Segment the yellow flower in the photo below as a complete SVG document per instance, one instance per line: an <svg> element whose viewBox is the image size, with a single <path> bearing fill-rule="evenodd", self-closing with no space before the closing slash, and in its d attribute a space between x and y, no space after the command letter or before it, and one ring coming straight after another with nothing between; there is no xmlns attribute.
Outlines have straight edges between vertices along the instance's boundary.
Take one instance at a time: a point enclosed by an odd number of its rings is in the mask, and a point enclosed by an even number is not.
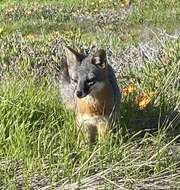
<svg viewBox="0 0 180 190"><path fill-rule="evenodd" d="M149 104L151 100L151 98L154 94L154 92L151 92L147 94L142 94L136 97L135 99L135 103L138 107L141 111L142 110L146 108Z"/></svg>
<svg viewBox="0 0 180 190"><path fill-rule="evenodd" d="M56 37L60 36L60 32L58 31L53 31L52 34L52 36Z"/></svg>
<svg viewBox="0 0 180 190"><path fill-rule="evenodd" d="M135 84L131 83L128 85L128 86L122 89L122 92L124 96L128 96L128 95L136 90L136 88Z"/></svg>
<svg viewBox="0 0 180 190"><path fill-rule="evenodd" d="M31 34L29 34L24 37L26 40L33 41L35 40L35 36Z"/></svg>
<svg viewBox="0 0 180 190"><path fill-rule="evenodd" d="M128 7L130 5L131 1L129 0L123 0L121 1L122 3L122 7Z"/></svg>
<svg viewBox="0 0 180 190"><path fill-rule="evenodd" d="M43 53L47 53L48 52L48 48L46 47L42 47L41 50Z"/></svg>

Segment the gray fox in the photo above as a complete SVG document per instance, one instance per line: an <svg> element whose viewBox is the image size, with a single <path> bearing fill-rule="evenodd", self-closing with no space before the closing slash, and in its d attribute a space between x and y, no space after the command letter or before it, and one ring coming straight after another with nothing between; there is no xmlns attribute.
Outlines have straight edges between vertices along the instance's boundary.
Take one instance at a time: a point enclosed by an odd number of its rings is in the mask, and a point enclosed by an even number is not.
<svg viewBox="0 0 180 190"><path fill-rule="evenodd" d="M121 97L120 89L119 89L115 75L111 66L107 63L106 54L105 50L94 47L91 49L88 55L84 55L79 53L73 49L68 46L64 47L66 60L65 58L63 65L63 69L60 70L58 78L58 87L60 94L61 99L67 108L74 110L76 115L76 125L85 132L85 139L90 143L96 142L97 137L100 141L111 128L114 123L116 124L119 119L119 109Z"/></svg>

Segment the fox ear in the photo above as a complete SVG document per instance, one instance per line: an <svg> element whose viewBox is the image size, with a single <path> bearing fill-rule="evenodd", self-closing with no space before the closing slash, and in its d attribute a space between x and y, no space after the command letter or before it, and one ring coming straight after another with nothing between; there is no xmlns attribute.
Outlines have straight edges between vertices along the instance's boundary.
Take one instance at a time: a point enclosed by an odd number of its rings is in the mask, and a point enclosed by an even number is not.
<svg viewBox="0 0 180 190"><path fill-rule="evenodd" d="M67 61L67 64L69 67L73 65L78 64L80 63L81 55L76 51L70 47L66 46L64 48Z"/></svg>
<svg viewBox="0 0 180 190"><path fill-rule="evenodd" d="M93 56L92 60L93 64L103 69L105 69L107 65L106 55L106 51L104 49L100 49L96 51Z"/></svg>

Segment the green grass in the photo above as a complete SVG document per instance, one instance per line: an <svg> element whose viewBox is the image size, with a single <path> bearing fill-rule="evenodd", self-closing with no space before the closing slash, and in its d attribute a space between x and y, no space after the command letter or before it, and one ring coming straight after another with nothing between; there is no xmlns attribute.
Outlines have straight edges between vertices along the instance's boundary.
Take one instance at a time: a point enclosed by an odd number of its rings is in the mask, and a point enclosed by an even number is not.
<svg viewBox="0 0 180 190"><path fill-rule="evenodd" d="M1 27L0 34L0 137L0 189L8 190L21 189L40 189L44 187L51 189L55 188L66 189L87 189L91 187L106 189L178 189L180 185L180 162L179 141L180 137L179 110L180 96L179 92L180 54L180 40L171 41L160 44L163 48L164 56L149 60L143 59L143 67L136 69L130 67L120 74L118 80L120 85L123 90L130 84L134 86L135 90L123 96L121 106L121 125L116 127L116 132L108 135L103 143L99 143L90 148L82 144L84 136L77 129L75 125L75 114L65 109L59 100L58 93L51 80L54 66L60 62L60 56L57 50L57 39L64 38L68 44L80 50L85 49L96 43L105 48L110 47L113 51L113 56L118 59L119 52L127 47L136 48L142 38L141 33L146 31L145 26L151 29L155 27L166 29L171 32L179 28L179 1L155 1L148 2L133 1L132 6L136 8L125 18L118 19L116 14L122 5L115 1L106 1L97 3L86 1L81 4L73 1L54 1L50 2L38 1L36 5L27 1L11 1L1 1L0 12ZM73 14L89 16L98 14L97 9L102 11L106 9L113 12L111 18L109 13L102 19L83 20L75 22ZM147 98L151 101L141 109L138 104L140 97ZM152 40L156 44L161 43L159 36L146 37L144 41ZM43 6L48 5L50 13L46 15ZM25 11L34 10L33 14L26 16ZM6 15L6 9L12 5L13 9ZM63 10L59 11L60 6Z"/></svg>

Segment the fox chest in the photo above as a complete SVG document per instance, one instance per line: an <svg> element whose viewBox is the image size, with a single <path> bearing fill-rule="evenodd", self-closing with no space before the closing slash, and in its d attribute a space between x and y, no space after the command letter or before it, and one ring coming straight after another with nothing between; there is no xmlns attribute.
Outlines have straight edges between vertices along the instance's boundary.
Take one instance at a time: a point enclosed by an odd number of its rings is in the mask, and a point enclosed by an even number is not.
<svg viewBox="0 0 180 190"><path fill-rule="evenodd" d="M87 95L89 96L85 96L87 97L81 99L77 98L76 102L77 108L77 113L81 115L87 115L91 116L98 115L104 116L109 115L112 109L113 104L112 99L111 97L106 98L106 99L102 97L98 98L98 99L92 96Z"/></svg>
<svg viewBox="0 0 180 190"><path fill-rule="evenodd" d="M99 98L98 99L91 96L88 96L82 99L77 99L77 120L78 124L86 124L95 125L100 122L103 123L101 122L108 124L109 116L111 114L112 110L112 106L113 102L111 97L102 98L104 97L102 96Z"/></svg>

